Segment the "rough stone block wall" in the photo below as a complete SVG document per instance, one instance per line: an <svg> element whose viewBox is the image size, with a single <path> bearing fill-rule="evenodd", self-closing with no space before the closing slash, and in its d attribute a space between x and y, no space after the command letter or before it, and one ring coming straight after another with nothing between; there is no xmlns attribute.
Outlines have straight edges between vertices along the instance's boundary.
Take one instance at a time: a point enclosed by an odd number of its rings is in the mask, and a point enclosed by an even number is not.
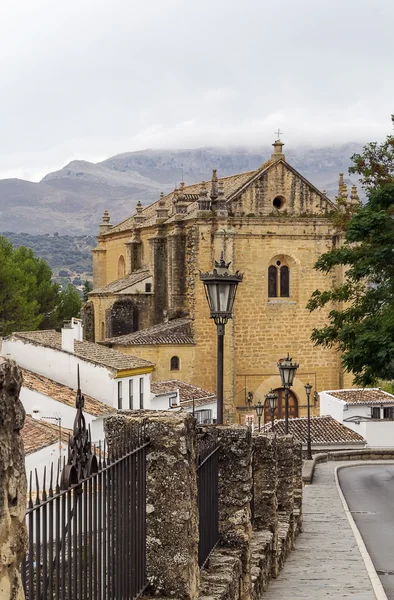
<svg viewBox="0 0 394 600"><path fill-rule="evenodd" d="M27 495L23 443L19 432L24 424L25 414L22 404L19 399L19 392L22 381L20 373L15 363L4 359L0 357L0 600L24 600L24 595L20 575L18 569L26 547L27 537L25 521L26 503Z"/></svg>
<svg viewBox="0 0 394 600"><path fill-rule="evenodd" d="M94 303L91 301L87 301L82 307L81 312L81 316L83 324L83 329L84 339L91 342L95 342L95 331L94 308Z"/></svg>
<svg viewBox="0 0 394 600"><path fill-rule="evenodd" d="M199 580L198 555L198 518L196 472L196 436L195 421L190 413L170 411L123 411L107 420L105 427L109 450L122 444L124 436L135 435L138 428L144 423L150 443L148 448L147 465L147 572L152 596L166 596L180 600L195 600L198 594Z"/></svg>

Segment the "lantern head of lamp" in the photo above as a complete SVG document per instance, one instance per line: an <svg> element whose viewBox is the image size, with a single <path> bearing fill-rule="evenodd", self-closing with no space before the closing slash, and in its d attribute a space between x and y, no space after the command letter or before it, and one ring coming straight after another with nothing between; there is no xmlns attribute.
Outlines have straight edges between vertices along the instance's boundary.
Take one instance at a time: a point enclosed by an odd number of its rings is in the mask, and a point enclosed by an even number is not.
<svg viewBox="0 0 394 600"><path fill-rule="evenodd" d="M308 382L305 386L304 385L306 392L307 396L310 396L311 392L313 386Z"/></svg>
<svg viewBox="0 0 394 600"><path fill-rule="evenodd" d="M282 359L278 362L278 367L280 372L283 388L289 388L292 386L296 371L300 365L297 363L293 363L289 355L286 358Z"/></svg>
<svg viewBox="0 0 394 600"><path fill-rule="evenodd" d="M215 261L213 272L200 273L200 279L204 285L206 295L210 310L210 317L214 319L216 325L225 325L232 316L234 302L238 284L243 280L243 274L237 272L233 274L229 272L230 263L225 263L222 252L220 261Z"/></svg>
<svg viewBox="0 0 394 600"><path fill-rule="evenodd" d="M255 406L256 416L257 414L258 419L262 419L261 418L263 414L263 411L264 407L260 399Z"/></svg>
<svg viewBox="0 0 394 600"><path fill-rule="evenodd" d="M271 391L266 395L265 396L266 401L268 404L269 410L273 413L275 412L277 405L278 394L276 394L271 388Z"/></svg>

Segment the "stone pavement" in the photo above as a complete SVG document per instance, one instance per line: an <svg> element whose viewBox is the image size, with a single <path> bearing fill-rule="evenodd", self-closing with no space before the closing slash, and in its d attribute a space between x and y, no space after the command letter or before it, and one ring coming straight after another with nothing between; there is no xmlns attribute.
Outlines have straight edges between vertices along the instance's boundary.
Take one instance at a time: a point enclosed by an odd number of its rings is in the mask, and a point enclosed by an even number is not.
<svg viewBox="0 0 394 600"><path fill-rule="evenodd" d="M263 600L285 600L296 599L311 600L348 598L352 600L375 600L375 595L363 561L336 487L334 474L335 468L342 462L329 462L316 465L314 484L304 487L303 516L303 531L297 539L295 550L290 553L278 578L270 582L267 592L262 596Z"/></svg>

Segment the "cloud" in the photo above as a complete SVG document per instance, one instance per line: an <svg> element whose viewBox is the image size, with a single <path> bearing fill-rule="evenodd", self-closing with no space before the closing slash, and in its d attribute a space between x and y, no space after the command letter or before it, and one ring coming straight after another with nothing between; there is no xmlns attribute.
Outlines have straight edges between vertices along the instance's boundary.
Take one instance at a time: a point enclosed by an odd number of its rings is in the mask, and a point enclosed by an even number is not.
<svg viewBox="0 0 394 600"><path fill-rule="evenodd" d="M391 27L394 17L394 3L390 0L332 0L328 3L305 0L194 0L111 0L70 0L66 3L49 0L3 0L0 9L0 76L4 92L0 95L0 175L19 174L37 179L48 170L59 168L73 158L99 160L112 154L151 147L157 148L192 147L211 145L266 145L273 142L275 130L280 127L287 145L325 144L382 139L390 130L394 81L386 75L391 72L394 43Z"/></svg>

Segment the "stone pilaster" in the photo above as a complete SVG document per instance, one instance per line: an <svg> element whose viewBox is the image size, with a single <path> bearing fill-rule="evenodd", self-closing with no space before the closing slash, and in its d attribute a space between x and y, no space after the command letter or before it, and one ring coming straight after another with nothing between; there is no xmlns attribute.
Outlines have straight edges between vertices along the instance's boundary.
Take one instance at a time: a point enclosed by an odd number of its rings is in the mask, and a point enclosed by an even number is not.
<svg viewBox="0 0 394 600"><path fill-rule="evenodd" d="M167 310L167 240L164 236L160 227L158 227L157 234L153 237L149 239L152 248L153 268L154 311L154 325L163 321L164 310Z"/></svg>
<svg viewBox="0 0 394 600"><path fill-rule="evenodd" d="M241 552L242 573L239 600L249 600L251 596L251 541L252 533L250 504L252 496L252 442L251 433L248 427L240 425L217 426L218 436L218 442L220 446L219 455L219 531L221 539L221 545L236 549Z"/></svg>
<svg viewBox="0 0 394 600"><path fill-rule="evenodd" d="M186 238L184 230L180 225L176 225L173 233L167 238L168 252L168 278L169 284L168 305L169 317L174 318L180 316L185 309L185 274Z"/></svg>
<svg viewBox="0 0 394 600"><path fill-rule="evenodd" d="M259 529L265 529L277 535L278 520L277 515L277 510L278 506L277 499L278 476L277 469L276 444L276 438L273 434L263 435L259 434L254 436L253 440L254 456L254 517L255 527Z"/></svg>
<svg viewBox="0 0 394 600"><path fill-rule="evenodd" d="M22 381L20 373L15 363L0 357L0 596L1 600L24 600L24 594L20 574L18 569L26 548L27 538L25 519L27 494L23 443L20 435L20 431L24 425L25 413L19 398L19 392Z"/></svg>
<svg viewBox="0 0 394 600"><path fill-rule="evenodd" d="M109 450L122 444L123 435L133 435L144 422L149 442L147 457L147 572L150 590L152 595L182 600L194 600L198 598L199 579L198 556L198 517L196 471L196 436L195 421L190 413L169 411L143 411L129 412L125 411L107 419L105 427Z"/></svg>

